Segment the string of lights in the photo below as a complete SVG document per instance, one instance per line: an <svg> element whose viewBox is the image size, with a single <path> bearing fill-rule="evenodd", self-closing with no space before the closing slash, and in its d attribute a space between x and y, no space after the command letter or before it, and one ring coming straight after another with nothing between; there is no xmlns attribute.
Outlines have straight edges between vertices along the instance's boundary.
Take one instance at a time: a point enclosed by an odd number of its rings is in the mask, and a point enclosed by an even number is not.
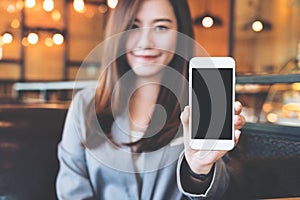
<svg viewBox="0 0 300 200"><path fill-rule="evenodd" d="M65 39L64 32L66 31L62 30L36 27L34 28L27 27L23 27L25 34L21 40L23 46L33 45L37 44L41 40L40 35L41 32L48 32L48 33L44 40L44 44L49 47L56 45L62 45ZM107 12L109 8L112 9L116 7L118 3L118 0L95 1L81 0L69 0L72 2L72 6L75 11L79 13L85 13L87 9L86 4L96 4L98 7L98 11L103 14ZM0 58L2 58L2 53L3 49L2 46L11 44L14 39L14 35L12 30L20 28L21 24L20 19L13 19L10 24L6 31L0 33ZM11 4L7 6L7 12L12 13L18 10L20 11L24 9L28 10L33 9L38 6L36 0L18 0L15 4ZM53 21L57 21L61 20L62 14L59 10L55 9L55 0L43 0L42 4L42 8L44 12L50 13L51 17Z"/></svg>

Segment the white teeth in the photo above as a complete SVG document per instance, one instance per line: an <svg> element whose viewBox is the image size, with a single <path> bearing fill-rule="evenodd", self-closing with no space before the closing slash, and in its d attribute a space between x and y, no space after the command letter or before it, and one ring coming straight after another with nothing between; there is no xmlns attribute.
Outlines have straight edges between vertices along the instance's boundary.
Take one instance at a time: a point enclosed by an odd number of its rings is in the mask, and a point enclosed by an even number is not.
<svg viewBox="0 0 300 200"><path fill-rule="evenodd" d="M135 50L137 51L133 51L133 54L136 56L157 56L157 53L152 51L146 50Z"/></svg>

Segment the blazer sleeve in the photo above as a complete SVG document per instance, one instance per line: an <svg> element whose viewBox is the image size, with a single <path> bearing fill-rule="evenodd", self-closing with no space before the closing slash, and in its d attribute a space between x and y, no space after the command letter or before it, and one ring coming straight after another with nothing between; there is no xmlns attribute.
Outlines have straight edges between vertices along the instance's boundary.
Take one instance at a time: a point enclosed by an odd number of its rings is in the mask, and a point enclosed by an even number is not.
<svg viewBox="0 0 300 200"><path fill-rule="evenodd" d="M58 157L60 165L58 175L56 181L56 187L57 195L58 199L93 199L94 194L89 178L86 162L85 156L85 152L84 148L82 144L83 138L83 134L85 130L84 123L84 110L83 112L84 104L83 96L80 91L76 95L71 104L66 117L62 139L58 146Z"/></svg>
<svg viewBox="0 0 300 200"><path fill-rule="evenodd" d="M213 172L213 176L210 183L204 182L203 181L203 186L201 182L197 183L199 188L199 192L197 193L192 193L183 188L189 188L189 184L195 184L195 182L191 183L182 180L186 180L183 176L187 176L187 173L183 173L182 167L183 159L185 159L184 154L184 152L182 152L178 160L177 167L177 184L180 191L186 196L190 199L196 200L201 199L221 199L223 194L225 193L228 187L229 181L229 173L223 160L221 159L215 163L214 171Z"/></svg>

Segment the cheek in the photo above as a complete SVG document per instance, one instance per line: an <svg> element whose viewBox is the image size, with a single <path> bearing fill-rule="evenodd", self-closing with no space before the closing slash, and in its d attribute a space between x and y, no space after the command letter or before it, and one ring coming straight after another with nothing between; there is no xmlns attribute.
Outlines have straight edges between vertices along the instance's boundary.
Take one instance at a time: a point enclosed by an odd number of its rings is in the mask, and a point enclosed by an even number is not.
<svg viewBox="0 0 300 200"><path fill-rule="evenodd" d="M134 37L130 36L129 36L126 41L125 45L125 49L126 53L125 51L126 59L127 61L130 66L132 65L132 59L130 54L129 54L135 47L137 41Z"/></svg>
<svg viewBox="0 0 300 200"><path fill-rule="evenodd" d="M163 38L165 37L160 38L160 42L159 43L158 48L163 50L164 54L164 64L169 64L170 62L173 58L176 53L177 38L176 35L168 35L170 36Z"/></svg>
<svg viewBox="0 0 300 200"><path fill-rule="evenodd" d="M133 35L129 35L127 39L126 40L125 47L126 49L126 53L134 48L135 45L137 41L135 40L137 39L133 39L135 38L131 36Z"/></svg>
<svg viewBox="0 0 300 200"><path fill-rule="evenodd" d="M129 64L130 68L131 68L133 64L134 64L132 59L129 53L126 53L126 62Z"/></svg>
<svg viewBox="0 0 300 200"><path fill-rule="evenodd" d="M162 35L157 37L156 44L157 44L157 48L174 54L176 50L177 40L177 35L175 34L165 34L167 35Z"/></svg>

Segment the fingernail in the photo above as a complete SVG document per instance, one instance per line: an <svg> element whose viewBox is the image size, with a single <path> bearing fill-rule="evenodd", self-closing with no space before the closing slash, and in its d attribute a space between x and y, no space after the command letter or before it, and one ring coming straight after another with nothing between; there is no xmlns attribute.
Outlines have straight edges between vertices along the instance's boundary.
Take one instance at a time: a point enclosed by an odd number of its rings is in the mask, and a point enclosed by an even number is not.
<svg viewBox="0 0 300 200"><path fill-rule="evenodd" d="M184 111L184 118L186 119L188 115L187 108L185 108Z"/></svg>
<svg viewBox="0 0 300 200"><path fill-rule="evenodd" d="M239 116L237 115L235 115L234 118L235 123L239 123L241 121Z"/></svg>

